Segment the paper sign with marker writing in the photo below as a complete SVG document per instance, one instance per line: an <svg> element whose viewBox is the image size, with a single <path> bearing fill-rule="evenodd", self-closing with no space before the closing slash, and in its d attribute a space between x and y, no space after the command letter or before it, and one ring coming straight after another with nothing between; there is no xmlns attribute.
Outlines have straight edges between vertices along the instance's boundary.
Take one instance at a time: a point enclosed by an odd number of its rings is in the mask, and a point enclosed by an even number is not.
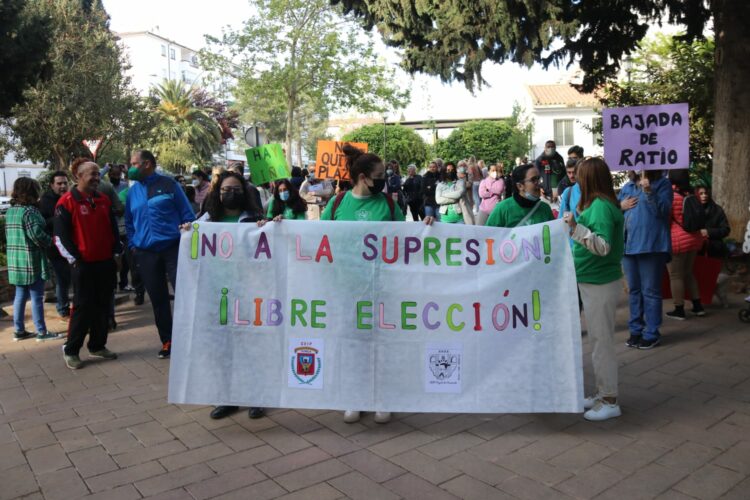
<svg viewBox="0 0 750 500"><path fill-rule="evenodd" d="M367 143L329 141L318 141L315 171L315 176L322 179L339 180L349 180L349 176L346 168L346 158L343 152L344 145L349 144L365 152L369 151Z"/></svg>
<svg viewBox="0 0 750 500"><path fill-rule="evenodd" d="M566 228L561 221L510 229L445 224L430 226L413 223L309 222L288 220L264 225L196 222L181 238L169 386L169 402L291 408L343 409L409 412L582 412L581 338L574 268Z"/></svg>
<svg viewBox="0 0 750 500"><path fill-rule="evenodd" d="M268 144L256 148L252 148L245 150L252 181L255 185L259 185L280 179L289 178L290 174L284 153L280 144Z"/></svg>

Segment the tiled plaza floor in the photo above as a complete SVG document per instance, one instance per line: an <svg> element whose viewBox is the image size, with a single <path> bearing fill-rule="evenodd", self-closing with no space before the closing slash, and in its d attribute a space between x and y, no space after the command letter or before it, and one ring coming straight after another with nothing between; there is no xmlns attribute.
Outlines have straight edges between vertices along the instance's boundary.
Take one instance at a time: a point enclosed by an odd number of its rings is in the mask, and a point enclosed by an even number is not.
<svg viewBox="0 0 750 500"><path fill-rule="evenodd" d="M7 317L0 320L0 498L100 498L109 500L142 498L221 498L378 499L609 498L613 499L750 498L750 326L736 319L741 296L732 296L733 309L709 309L708 317L664 324L664 345L646 352L626 348L625 308L619 308L617 339L624 416L612 421L591 424L578 415L397 414L389 425L376 425L369 414L360 424L344 425L340 412L273 409L265 419L249 420L246 411L220 421L210 420L208 407L169 405L165 399L169 361L157 359L158 342L149 304L137 308L129 302L118 308L119 329L110 336L108 347L121 355L117 361L91 361L74 373L62 362L61 341L37 343L33 340L12 343L12 323ZM586 381L591 381L589 342L584 338ZM66 326L49 314L49 329L62 329Z"/></svg>

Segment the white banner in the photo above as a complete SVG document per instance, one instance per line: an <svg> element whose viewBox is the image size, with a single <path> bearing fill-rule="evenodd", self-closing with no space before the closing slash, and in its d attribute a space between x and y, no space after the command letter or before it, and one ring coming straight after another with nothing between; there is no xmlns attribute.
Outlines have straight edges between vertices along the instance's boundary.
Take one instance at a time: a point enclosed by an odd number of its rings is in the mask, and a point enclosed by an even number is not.
<svg viewBox="0 0 750 500"><path fill-rule="evenodd" d="M512 229L441 224L285 221L266 225L197 223L181 239L175 307L168 401L172 403L223 404L246 406L409 412L582 412L582 376L580 326L574 268L565 229L560 221Z"/></svg>

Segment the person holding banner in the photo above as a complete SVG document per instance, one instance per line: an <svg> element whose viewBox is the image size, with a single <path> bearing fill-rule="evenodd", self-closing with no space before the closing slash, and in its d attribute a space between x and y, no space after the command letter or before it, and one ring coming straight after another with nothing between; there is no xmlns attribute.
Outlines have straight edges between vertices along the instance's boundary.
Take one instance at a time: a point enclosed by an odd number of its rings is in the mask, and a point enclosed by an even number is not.
<svg viewBox="0 0 750 500"><path fill-rule="evenodd" d="M207 210L198 221L233 223L252 223L262 221L262 211L243 176L233 171L223 171L217 178L206 198L205 206ZM219 419L224 418L236 412L239 406L219 405L212 410L209 416L213 419ZM248 414L251 419L261 418L264 414L264 409L259 407L250 407ZM191 223L180 225L182 231L190 231Z"/></svg>
<svg viewBox="0 0 750 500"><path fill-rule="evenodd" d="M618 197L625 220L625 252L622 263L628 285L630 317L629 324L630 337L625 344L629 347L636 348L652 346L660 337L659 329L662 324L662 312L663 302L661 284L664 267L668 260L671 248L670 231L670 220L672 204L672 193L670 183L661 170L646 170L641 177L633 171L628 173L630 181L623 186Z"/></svg>
<svg viewBox="0 0 750 500"><path fill-rule="evenodd" d="M298 191L287 178L275 182L274 194L269 203L266 215L266 219L271 219L278 222L283 219L305 220L307 212L307 204Z"/></svg>
<svg viewBox="0 0 750 500"><path fill-rule="evenodd" d="M373 153L366 153L347 143L343 148L346 159L346 167L350 178L354 185L350 191L340 192L335 198L330 201L321 215L321 220L358 221L405 221L403 213L391 197L383 192L386 183L385 168L382 159ZM360 420L361 412L356 410L347 410L344 414L344 423L354 423ZM375 423L387 423L391 418L391 412L375 412ZM427 218L426 223L431 224L433 218Z"/></svg>
<svg viewBox="0 0 750 500"><path fill-rule="evenodd" d="M487 226L510 228L520 226L537 224L553 220L554 216L549 205L541 200L540 175L539 170L532 164L524 164L512 170L511 179L515 188L512 197L506 199L495 206L486 222Z"/></svg>
<svg viewBox="0 0 750 500"><path fill-rule="evenodd" d="M578 181L581 191L581 199L576 210L580 213L577 220L570 212L563 218L570 228L570 234L575 242L573 253L577 281L589 333L593 343L592 359L597 391L596 395L585 398L584 407L588 409L583 417L591 421L600 421L621 416L621 410L618 403L618 367L613 339L614 335L617 302L621 292L621 263L624 251L624 219L613 187L611 174L608 165L600 158L587 158L580 163L578 169Z"/></svg>

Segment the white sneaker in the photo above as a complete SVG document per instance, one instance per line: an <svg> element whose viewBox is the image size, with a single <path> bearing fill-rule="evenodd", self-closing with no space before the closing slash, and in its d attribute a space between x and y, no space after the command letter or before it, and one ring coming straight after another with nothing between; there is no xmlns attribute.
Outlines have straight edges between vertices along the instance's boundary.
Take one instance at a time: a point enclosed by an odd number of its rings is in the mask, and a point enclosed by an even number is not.
<svg viewBox="0 0 750 500"><path fill-rule="evenodd" d="M602 400L598 400L592 409L589 410L584 413L584 419L591 421L602 421L621 416L621 410L618 404L609 404Z"/></svg>
<svg viewBox="0 0 750 500"><path fill-rule="evenodd" d="M375 422L381 424L389 422L391 419L391 412L375 412L374 419Z"/></svg>
<svg viewBox="0 0 750 500"><path fill-rule="evenodd" d="M354 423L360 421L361 411L348 410L344 412L344 422L347 423Z"/></svg>
<svg viewBox="0 0 750 500"><path fill-rule="evenodd" d="M598 395L594 395L594 396L585 397L583 401L583 408L587 410L593 408L599 399Z"/></svg>

